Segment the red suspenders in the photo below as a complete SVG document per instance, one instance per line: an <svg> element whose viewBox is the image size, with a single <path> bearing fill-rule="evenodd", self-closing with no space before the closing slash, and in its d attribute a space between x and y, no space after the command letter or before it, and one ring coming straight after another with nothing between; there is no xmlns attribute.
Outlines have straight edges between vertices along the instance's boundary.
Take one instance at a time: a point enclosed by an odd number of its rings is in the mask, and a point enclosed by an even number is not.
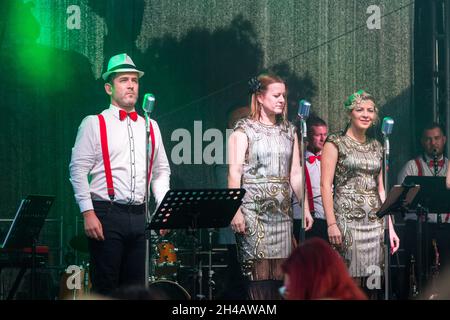
<svg viewBox="0 0 450 320"><path fill-rule="evenodd" d="M108 195L111 201L114 201L115 196L112 178L109 153L107 138L107 134L105 121L103 115L99 114L98 116L100 129L101 144L102 148L102 153L104 165L106 180Z"/></svg>
<svg viewBox="0 0 450 320"><path fill-rule="evenodd" d="M148 183L150 183L151 179L151 175L152 171L154 154L155 146L155 140L153 127L151 121L150 122L150 139L152 146L150 161L149 165L148 178ZM147 187L148 189L148 186Z"/></svg>
<svg viewBox="0 0 450 320"><path fill-rule="evenodd" d="M104 165L106 181L107 189L109 198L114 201L115 194L114 189L112 175L107 138L107 133L105 121L103 115L99 114L98 116L99 122L102 153ZM152 145L152 149L151 154L149 166L148 178L149 184L150 182L151 175L153 164L154 153L155 147L155 140L153 127L150 121L150 140Z"/></svg>
<svg viewBox="0 0 450 320"><path fill-rule="evenodd" d="M305 180L307 189L309 206L310 212L313 212L314 210L314 206L312 188L311 181L308 169L305 161Z"/></svg>
<svg viewBox="0 0 450 320"><path fill-rule="evenodd" d="M421 163L420 165L420 161L417 157L415 160L415 161L418 171L418 176L422 176L423 175L422 168Z"/></svg>

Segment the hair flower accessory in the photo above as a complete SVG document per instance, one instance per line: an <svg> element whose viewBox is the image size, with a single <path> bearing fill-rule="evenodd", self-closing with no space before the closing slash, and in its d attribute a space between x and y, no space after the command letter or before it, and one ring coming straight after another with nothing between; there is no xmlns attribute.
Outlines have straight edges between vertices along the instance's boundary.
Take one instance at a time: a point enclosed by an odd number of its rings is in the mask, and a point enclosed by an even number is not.
<svg viewBox="0 0 450 320"><path fill-rule="evenodd" d="M363 90L358 90L358 91L349 96L345 102L344 103L344 107L349 110L353 110L355 106L361 103L363 95L365 94L365 91Z"/></svg>
<svg viewBox="0 0 450 320"><path fill-rule="evenodd" d="M262 86L260 81L255 77L254 77L250 79L248 83L250 92L252 94L260 91Z"/></svg>

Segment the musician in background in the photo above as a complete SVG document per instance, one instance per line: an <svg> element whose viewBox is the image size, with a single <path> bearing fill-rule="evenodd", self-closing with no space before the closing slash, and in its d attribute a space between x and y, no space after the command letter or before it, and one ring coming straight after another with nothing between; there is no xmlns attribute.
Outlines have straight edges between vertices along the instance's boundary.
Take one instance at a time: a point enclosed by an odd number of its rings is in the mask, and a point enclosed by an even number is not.
<svg viewBox="0 0 450 320"><path fill-rule="evenodd" d="M446 183L447 189L450 189L450 170L447 170Z"/></svg>
<svg viewBox="0 0 450 320"><path fill-rule="evenodd" d="M425 126L422 132L421 141L423 152L420 156L410 160L404 165L398 176L398 183L402 184L406 176L441 176L445 177L448 171L448 158L443 155L446 139L443 127L437 123L433 122ZM435 272L437 267L439 270L438 259L441 267L447 264L450 254L450 214L434 214L432 213L427 215L427 231L428 235L427 240L423 247L428 253L429 260L423 268L428 267ZM413 259L417 262L417 214L408 212L405 216L405 256L409 262ZM406 274L408 279L411 275L411 262L407 263ZM425 251L422 256L425 257ZM444 201L449 199L441 199Z"/></svg>
<svg viewBox="0 0 450 320"><path fill-rule="evenodd" d="M309 202L309 209L314 218L314 223L311 229L304 234L306 239L315 237L319 237L328 242L327 226L323 207L320 186L320 180L321 170L320 170L322 150L327 137L328 129L326 122L322 119L316 116L310 116L306 122L307 126L307 143L304 155L305 159L305 183L307 191L307 198ZM299 234L301 226L301 208L294 194L293 199L294 225L294 235L297 241L299 241Z"/></svg>

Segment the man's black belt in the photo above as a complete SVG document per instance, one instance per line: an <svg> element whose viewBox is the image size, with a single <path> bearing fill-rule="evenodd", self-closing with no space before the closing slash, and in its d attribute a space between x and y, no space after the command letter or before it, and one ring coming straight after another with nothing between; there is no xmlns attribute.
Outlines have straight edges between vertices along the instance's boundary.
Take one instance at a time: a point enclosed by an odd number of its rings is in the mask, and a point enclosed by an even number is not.
<svg viewBox="0 0 450 320"><path fill-rule="evenodd" d="M94 207L105 209L109 208L112 206L119 208L122 211L135 214L143 214L145 211L145 204L134 205L128 204L123 204L115 202L105 201L93 201Z"/></svg>

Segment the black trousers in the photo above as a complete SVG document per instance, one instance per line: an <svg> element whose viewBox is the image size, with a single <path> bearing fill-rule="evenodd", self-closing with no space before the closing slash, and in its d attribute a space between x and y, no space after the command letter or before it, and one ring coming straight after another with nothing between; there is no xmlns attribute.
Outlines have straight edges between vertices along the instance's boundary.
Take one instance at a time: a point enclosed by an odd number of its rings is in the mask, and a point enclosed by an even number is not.
<svg viewBox="0 0 450 320"><path fill-rule="evenodd" d="M247 300L248 280L243 274L241 268L238 257L238 253L236 244L227 244L228 253L227 260L228 264L226 278L225 276L224 293L218 298L224 300Z"/></svg>
<svg viewBox="0 0 450 320"><path fill-rule="evenodd" d="M94 201L94 209L96 214L102 225L105 241L99 241L89 238L88 242L90 254L90 272L93 291L99 294L108 295L118 288L133 285L145 285L145 237L144 233L145 229L145 205L132 206L100 201Z"/></svg>
<svg viewBox="0 0 450 320"><path fill-rule="evenodd" d="M325 219L322 219L316 218L311 229L305 233L305 239L314 238L312 237L317 237L321 238L327 242L329 242L328 237L327 228L327 224ZM298 242L299 233L301 226L301 220L299 219L294 219L294 223L293 230L295 238Z"/></svg>

